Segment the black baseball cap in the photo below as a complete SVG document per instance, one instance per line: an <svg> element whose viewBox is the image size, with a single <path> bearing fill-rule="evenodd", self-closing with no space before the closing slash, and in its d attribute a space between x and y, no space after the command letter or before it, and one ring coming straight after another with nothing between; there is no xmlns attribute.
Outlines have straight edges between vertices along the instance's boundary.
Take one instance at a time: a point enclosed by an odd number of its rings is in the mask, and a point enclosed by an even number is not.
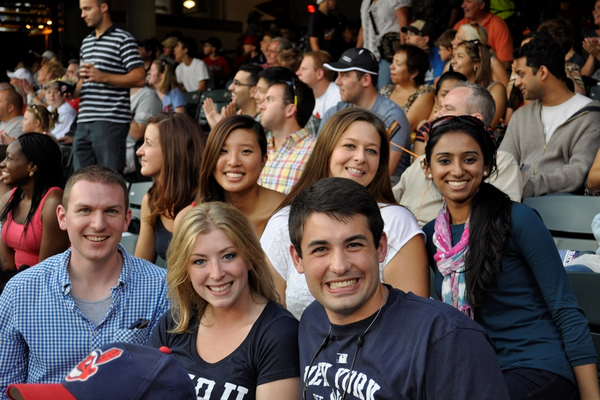
<svg viewBox="0 0 600 400"><path fill-rule="evenodd" d="M429 36L431 39L434 33L431 24L423 20L416 20L408 26L401 27L401 32L406 33L409 31L421 36Z"/></svg>
<svg viewBox="0 0 600 400"><path fill-rule="evenodd" d="M325 63L324 67L330 70L341 72L351 71L355 70L371 74L372 75L378 75L379 64L372 52L364 48L350 48L343 53L337 62Z"/></svg>

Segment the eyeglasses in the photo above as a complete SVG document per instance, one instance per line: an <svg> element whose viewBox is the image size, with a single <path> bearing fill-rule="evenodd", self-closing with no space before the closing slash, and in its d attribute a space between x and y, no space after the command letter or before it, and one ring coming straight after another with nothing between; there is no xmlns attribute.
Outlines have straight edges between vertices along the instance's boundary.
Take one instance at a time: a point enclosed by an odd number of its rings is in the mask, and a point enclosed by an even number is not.
<svg viewBox="0 0 600 400"><path fill-rule="evenodd" d="M253 87L257 85L255 85L243 83L238 80L234 80L233 83L234 86L240 86Z"/></svg>
<svg viewBox="0 0 600 400"><path fill-rule="evenodd" d="M466 125L472 128L478 129L485 133L486 129L484 123L479 119L475 117L467 115L457 116L448 115L439 118L433 121L431 131L430 137L434 135L436 131L446 127L460 129Z"/></svg>

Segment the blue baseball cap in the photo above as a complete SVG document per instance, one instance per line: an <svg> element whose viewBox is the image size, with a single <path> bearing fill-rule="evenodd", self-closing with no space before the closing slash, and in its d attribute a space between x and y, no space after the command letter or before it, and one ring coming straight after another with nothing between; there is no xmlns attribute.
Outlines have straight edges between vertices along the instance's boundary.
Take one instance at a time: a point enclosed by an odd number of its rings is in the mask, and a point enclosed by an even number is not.
<svg viewBox="0 0 600 400"><path fill-rule="evenodd" d="M195 388L188 374L176 361L166 346L159 350L145 346L127 343L113 343L95 350L70 371L65 379L57 384L12 384L7 389L7 394L11 399L38 400L85 400L130 399L158 400L171 399L196 400Z"/></svg>

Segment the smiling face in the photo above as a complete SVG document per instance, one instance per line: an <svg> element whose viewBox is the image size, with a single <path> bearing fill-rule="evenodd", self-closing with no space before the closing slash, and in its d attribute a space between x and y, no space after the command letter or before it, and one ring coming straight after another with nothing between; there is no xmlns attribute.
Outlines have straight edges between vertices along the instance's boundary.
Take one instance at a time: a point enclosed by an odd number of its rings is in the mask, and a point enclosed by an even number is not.
<svg viewBox="0 0 600 400"><path fill-rule="evenodd" d="M237 247L223 230L215 229L207 233L199 235L193 247L188 269L189 280L197 294L210 304L211 308L227 309L242 308L252 300L248 280L249 267Z"/></svg>
<svg viewBox="0 0 600 400"><path fill-rule="evenodd" d="M520 89L525 100L536 100L542 98L542 90L538 74L534 74L532 67L527 66L527 57L522 57L515 60L514 69L517 76L515 82L515 86Z"/></svg>
<svg viewBox="0 0 600 400"><path fill-rule="evenodd" d="M443 196L452 214L453 209L466 207L470 210L472 199L479 189L484 176L484 171L489 168L484 165L484 159L481 148L474 138L463 132L449 132L440 137L432 150L430 164L425 172L432 175L433 182Z"/></svg>
<svg viewBox="0 0 600 400"><path fill-rule="evenodd" d="M463 0L461 7L463 8L465 18L467 18L471 21L477 22L477 19L481 18L485 13L485 2L478 0Z"/></svg>
<svg viewBox="0 0 600 400"><path fill-rule="evenodd" d="M280 53L279 49L280 43L277 41L271 41L268 45L266 53L265 53L267 64L274 66L277 65L277 57L278 57Z"/></svg>
<svg viewBox="0 0 600 400"><path fill-rule="evenodd" d="M600 1L596 1L594 8L592 12L593 17L594 21L594 25L599 26L600 28Z"/></svg>
<svg viewBox="0 0 600 400"><path fill-rule="evenodd" d="M159 177L162 172L164 163L164 157L160 139L160 132L158 126L152 123L147 126L144 135L144 144L137 150L136 155L140 156L141 174L144 176L156 178Z"/></svg>
<svg viewBox="0 0 600 400"><path fill-rule="evenodd" d="M92 263L101 267L121 262L117 249L123 232L126 232L131 218L131 211L125 208L125 194L121 186L114 184L106 184L81 180L73 184L67 204L58 206L57 212L60 228L67 231L72 249L70 264L84 265Z"/></svg>
<svg viewBox="0 0 600 400"><path fill-rule="evenodd" d="M339 177L353 180L365 187L371 183L376 175L379 164L381 139L373 125L364 121L357 121L350 124L348 128L343 134L333 150L330 159L330 168L329 177Z"/></svg>
<svg viewBox="0 0 600 400"><path fill-rule="evenodd" d="M260 147L255 133L244 129L236 129L229 134L224 143L214 171L213 175L218 184L227 192L240 192L256 187L259 176L266 161L267 156L262 156Z"/></svg>
<svg viewBox="0 0 600 400"><path fill-rule="evenodd" d="M437 118L449 115L468 115L467 111L466 106L464 99L470 96L470 89L466 87L458 87L456 88L450 89L442 100L440 109L436 112L435 117Z"/></svg>
<svg viewBox="0 0 600 400"><path fill-rule="evenodd" d="M21 143L17 140L16 140L9 144L6 150L6 158L0 163L0 167L2 170L2 181L7 185L12 186L27 183L35 178L29 176L29 173L37 171L37 167L33 163L29 161L22 151Z"/></svg>
<svg viewBox="0 0 600 400"><path fill-rule="evenodd" d="M478 63L474 63L471 58L467 53L464 45L459 45L454 53L451 63L451 65L454 71L461 73L466 76L469 81L472 81L475 77L476 73L474 68L478 67Z"/></svg>
<svg viewBox="0 0 600 400"><path fill-rule="evenodd" d="M22 122L22 132L25 133L34 132L38 132L40 129L40 120L36 118L35 117L34 113L28 110L24 114Z"/></svg>
<svg viewBox="0 0 600 400"><path fill-rule="evenodd" d="M348 218L341 222L323 213L311 213L305 221L301 244L303 259L299 258L298 253L292 248L292 258L299 272L304 273L309 290L316 300L324 306L332 323L349 323L361 320L375 313L381 305L382 298L377 295L383 290L379 277L379 263L384 261L387 250L387 239L384 233L378 244L374 243L373 235L369 229L367 218L363 215L358 215Z"/></svg>
<svg viewBox="0 0 600 400"><path fill-rule="evenodd" d="M256 91L256 86L248 86L251 75L249 72L243 71L238 71L235 76L233 81L228 88L231 93L231 100L233 101L237 108L242 108L246 106L251 101L255 91Z"/></svg>

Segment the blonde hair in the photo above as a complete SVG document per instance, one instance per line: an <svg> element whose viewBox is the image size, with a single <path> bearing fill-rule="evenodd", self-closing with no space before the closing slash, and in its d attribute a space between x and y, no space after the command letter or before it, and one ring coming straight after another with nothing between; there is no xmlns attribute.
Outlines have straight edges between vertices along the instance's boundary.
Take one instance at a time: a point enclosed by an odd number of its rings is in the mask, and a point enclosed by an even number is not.
<svg viewBox="0 0 600 400"><path fill-rule="evenodd" d="M196 315L201 318L208 304L194 289L189 278L189 268L192 251L198 237L219 229L224 232L234 244L249 267L248 276L248 283L252 297L258 300L278 301L278 295L276 291L274 279L269 268L265 254L251 222L238 210L230 204L221 202L207 202L193 207L184 217L175 232L167 252L168 273L167 271L168 296L171 301L171 312L175 325L171 333L184 333L188 331L190 320Z"/></svg>
<svg viewBox="0 0 600 400"><path fill-rule="evenodd" d="M482 26L476 23L471 24L465 24L460 26L458 30L462 30L465 36L464 40L467 41L475 40L479 40L482 44L487 45L488 41L488 34L486 29Z"/></svg>
<svg viewBox="0 0 600 400"><path fill-rule="evenodd" d="M51 131L55 126L58 121L58 114L57 110L49 111L45 106L41 105L31 104L26 108L26 112L28 111L33 115L34 119L40 121L40 129L43 131L38 133L46 133Z"/></svg>

